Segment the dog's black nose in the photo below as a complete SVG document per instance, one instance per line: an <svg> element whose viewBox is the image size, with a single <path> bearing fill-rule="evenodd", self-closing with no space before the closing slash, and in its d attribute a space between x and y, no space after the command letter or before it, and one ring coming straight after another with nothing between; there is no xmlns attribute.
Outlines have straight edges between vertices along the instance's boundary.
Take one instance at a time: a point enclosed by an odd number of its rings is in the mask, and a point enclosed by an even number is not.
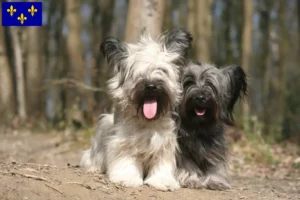
<svg viewBox="0 0 300 200"><path fill-rule="evenodd" d="M150 91L154 91L158 88L154 85L152 84L150 84L146 86L146 89Z"/></svg>
<svg viewBox="0 0 300 200"><path fill-rule="evenodd" d="M199 97L200 101L204 102L206 100L205 96L202 95Z"/></svg>
<svg viewBox="0 0 300 200"><path fill-rule="evenodd" d="M206 101L206 99L204 95L199 95L201 96L194 97L194 100L200 103L202 103Z"/></svg>

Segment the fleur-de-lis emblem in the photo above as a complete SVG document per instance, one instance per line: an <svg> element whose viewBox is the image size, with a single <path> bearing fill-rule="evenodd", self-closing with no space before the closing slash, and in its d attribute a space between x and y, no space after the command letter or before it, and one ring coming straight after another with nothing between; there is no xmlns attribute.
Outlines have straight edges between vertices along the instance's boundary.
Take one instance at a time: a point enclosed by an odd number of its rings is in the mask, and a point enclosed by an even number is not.
<svg viewBox="0 0 300 200"><path fill-rule="evenodd" d="M38 10L34 7L34 6L33 4L29 10L28 8L28 12L30 12L33 17L34 15Z"/></svg>
<svg viewBox="0 0 300 200"><path fill-rule="evenodd" d="M20 22L22 25L26 19L27 21L27 17L23 15L25 14L21 13L21 15L17 18Z"/></svg>
<svg viewBox="0 0 300 200"><path fill-rule="evenodd" d="M11 5L9 9L7 9L7 12L11 13L10 14L10 16L13 16L14 12L16 12L16 9Z"/></svg>

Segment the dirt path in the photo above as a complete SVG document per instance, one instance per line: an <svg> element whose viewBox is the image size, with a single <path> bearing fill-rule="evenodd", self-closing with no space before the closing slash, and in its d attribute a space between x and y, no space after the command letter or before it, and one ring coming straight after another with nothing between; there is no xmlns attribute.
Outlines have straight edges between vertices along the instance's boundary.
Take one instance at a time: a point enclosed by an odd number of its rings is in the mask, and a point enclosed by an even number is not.
<svg viewBox="0 0 300 200"><path fill-rule="evenodd" d="M49 135L41 134L35 135L23 133L21 134L0 135L0 199L95 199L134 199L138 200L151 199L181 200L182 199L223 199L268 199L272 200L279 199L300 199L300 178L298 174L292 178L278 179L268 179L256 177L244 177L236 175L232 176L232 190L226 191L195 190L187 189L183 189L173 192L161 192L145 186L136 189L119 187L109 183L103 175L83 173L80 169L75 167L78 162L83 148L79 146L80 140L74 141L74 137L48 134Z"/></svg>

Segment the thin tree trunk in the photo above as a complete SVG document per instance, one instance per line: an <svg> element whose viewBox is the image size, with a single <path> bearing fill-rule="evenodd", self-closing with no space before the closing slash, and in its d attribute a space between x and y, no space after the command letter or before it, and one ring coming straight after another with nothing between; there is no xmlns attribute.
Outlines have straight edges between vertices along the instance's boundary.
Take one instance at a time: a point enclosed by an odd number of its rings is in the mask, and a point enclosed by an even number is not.
<svg viewBox="0 0 300 200"><path fill-rule="evenodd" d="M192 35L195 41L196 31L196 26L197 28L196 19L196 12L197 14L196 7L196 0L188 0L188 5L187 22L187 29ZM191 51L191 57L193 57L194 58L196 53L194 47Z"/></svg>
<svg viewBox="0 0 300 200"><path fill-rule="evenodd" d="M213 0L204 0L206 1L198 0L200 1L196 1L196 11L197 9L196 16L197 24L195 25L196 27L196 36L195 40L196 50L196 58L204 62L210 62L211 56L211 47L212 27L212 6Z"/></svg>
<svg viewBox="0 0 300 200"><path fill-rule="evenodd" d="M251 58L252 42L252 22L253 8L252 1L244 0L244 23L242 41L242 66L246 74L249 75L250 69L249 71ZM241 113L243 117L248 118L250 113L248 112L250 111L249 106L247 102L243 101L241 107Z"/></svg>
<svg viewBox="0 0 300 200"><path fill-rule="evenodd" d="M165 30L168 30L172 28L173 26L173 22L172 18L173 14L172 5L172 0L167 0L163 1L165 2L165 10L164 14L163 27Z"/></svg>
<svg viewBox="0 0 300 200"><path fill-rule="evenodd" d="M297 6L298 10L297 8L298 16L298 32L300 36L300 0L298 0L297 2ZM299 49L298 47L299 51L299 55L300 53L300 38L299 41Z"/></svg>
<svg viewBox="0 0 300 200"><path fill-rule="evenodd" d="M276 81L276 87L278 91L277 93L278 99L276 99L276 105L278 106L279 126L280 124L282 131L284 127L283 128L284 119L286 115L285 110L285 106L286 94L285 92L287 88L286 87L286 65L285 58L286 60L287 34L287 30L285 25L286 11L286 3L285 1L277 0L279 16L280 38L278 39L277 46L279 51L278 60L278 81Z"/></svg>
<svg viewBox="0 0 300 200"><path fill-rule="evenodd" d="M81 17L80 13L81 9L81 0L66 0L66 13L68 29L67 46L68 55L69 61L69 69L68 74L69 78L74 79L79 82L83 82L84 78L85 69L85 65L83 57L83 51L82 53L83 48L81 38ZM73 122L73 125L79 126L85 125L85 121L83 113L81 108L84 97L83 92L81 88L75 88L75 86L71 86L73 87L67 89L67 118L69 123Z"/></svg>
<svg viewBox="0 0 300 200"><path fill-rule="evenodd" d="M5 40L6 42L5 31L4 26L0 26L0 78L0 112L2 115L0 118L5 117L4 120L5 120L6 116L13 115L15 111L15 107L14 94L12 76L11 71L11 67L8 59L6 45ZM2 15L0 15L0 22L2 19Z"/></svg>
<svg viewBox="0 0 300 200"><path fill-rule="evenodd" d="M231 1L225 1L226 6L224 11L223 16L224 21L226 24L224 32L225 38L225 62L228 64L232 64L233 62L232 48L232 44L230 35L231 27L231 14L233 11L233 2ZM250 4L249 6L251 6L252 2L252 0ZM251 13L252 11L252 7L248 9L251 9ZM249 26L252 26L252 22L251 25ZM251 43L251 38L250 41ZM252 16L251 17L252 19Z"/></svg>
<svg viewBox="0 0 300 200"><path fill-rule="evenodd" d="M263 132L264 135L268 135L270 130L270 101L269 97L270 91L270 69L271 65L270 60L270 12L272 3L268 0L265 0L260 3L262 3L262 7L260 11L261 23L261 31L263 36L261 45L263 50L260 58L261 62L261 67L263 70L263 88L262 92L263 96L263 125L264 123Z"/></svg>
<svg viewBox="0 0 300 200"><path fill-rule="evenodd" d="M18 31L19 31L18 28L12 27L11 26L10 31L11 31L13 47L14 51L14 55L16 71L16 82L17 94L18 110L18 114L21 120L25 120L27 116L26 107L25 85L24 72L23 59L22 55L21 42L21 38Z"/></svg>
<svg viewBox="0 0 300 200"><path fill-rule="evenodd" d="M162 31L162 29L164 13L165 2L160 0L130 0L129 2L127 18L125 36L125 41L130 42L136 42L140 33L143 29L146 29L150 33L152 37L157 37Z"/></svg>
<svg viewBox="0 0 300 200"><path fill-rule="evenodd" d="M236 35L234 42L235 48L232 48L237 52L239 53L237 55L232 55L233 57L232 63L242 63L242 43L244 20L244 12L243 1L235 1L233 2L232 3L232 11L230 12L231 16L230 18L235 20L231 20L232 22L232 26L237 30ZM233 54L233 52L231 53Z"/></svg>
<svg viewBox="0 0 300 200"><path fill-rule="evenodd" d="M47 66L46 71L46 84L47 88L46 99L46 116L48 120L55 124L56 123L62 121L65 117L63 112L64 108L64 104L62 96L63 92L63 88L54 86L51 83L53 79L59 79L63 77L67 64L62 61L66 58L65 51L65 39L62 34L63 27L64 11L64 1L60 1L59 3L51 1L50 7L48 11L49 15L47 31L45 38L47 38L46 48L48 52L46 61L45 66Z"/></svg>
<svg viewBox="0 0 300 200"><path fill-rule="evenodd" d="M44 94L42 91L44 76L43 78L42 51L42 46L41 27L28 27L27 50L26 75L27 107L30 111L30 115L41 114L43 110Z"/></svg>
<svg viewBox="0 0 300 200"><path fill-rule="evenodd" d="M100 4L101 22L101 35L103 39L111 34L114 21L114 12L113 12L115 4L115 0L102 0ZM97 67L98 73L96 78L97 78L99 83L99 87L104 88L106 88L106 81L108 80L110 73L111 75L111 70L108 66L103 57L100 57L100 62L97 62ZM99 92L97 96L97 97L99 104L99 109L101 112L106 111L110 111L112 104L112 103L107 93L107 91L103 92ZM96 51L94 51L94 57L98 57L97 53L99 49L98 45ZM96 34L94 38L96 41L98 37Z"/></svg>

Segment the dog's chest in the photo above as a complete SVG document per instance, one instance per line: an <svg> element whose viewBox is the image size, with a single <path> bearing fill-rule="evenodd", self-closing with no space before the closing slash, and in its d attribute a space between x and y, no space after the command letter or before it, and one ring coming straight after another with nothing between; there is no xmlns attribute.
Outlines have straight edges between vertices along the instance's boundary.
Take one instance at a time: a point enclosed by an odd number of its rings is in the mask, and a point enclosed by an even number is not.
<svg viewBox="0 0 300 200"><path fill-rule="evenodd" d="M152 130L146 130L142 132L141 132L139 136L137 137L137 141L136 141L139 148L138 148L140 153L145 154L157 153L159 152L169 144L172 137L173 136L169 133L166 133L162 131Z"/></svg>

